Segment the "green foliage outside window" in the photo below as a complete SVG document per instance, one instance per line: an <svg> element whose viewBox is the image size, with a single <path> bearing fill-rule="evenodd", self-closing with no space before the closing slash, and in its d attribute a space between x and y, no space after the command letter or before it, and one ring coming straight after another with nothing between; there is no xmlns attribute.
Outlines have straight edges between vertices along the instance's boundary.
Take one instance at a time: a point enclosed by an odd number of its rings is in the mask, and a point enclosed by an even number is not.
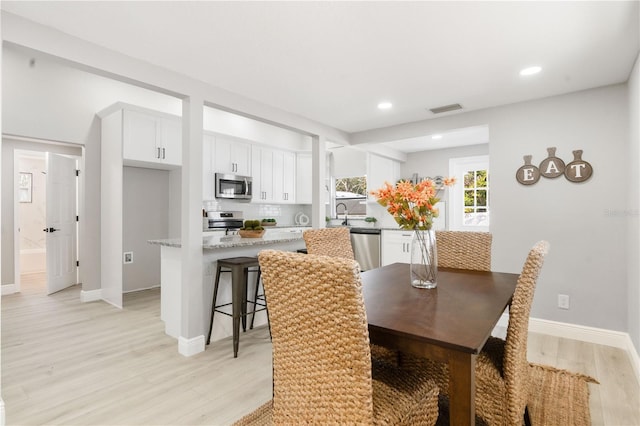
<svg viewBox="0 0 640 426"><path fill-rule="evenodd" d="M464 174L464 199L465 213L473 213L488 212L488 175L487 170L471 170Z"/></svg>
<svg viewBox="0 0 640 426"><path fill-rule="evenodd" d="M366 181L366 177L353 177L336 179L336 186L335 184L336 191L340 191L354 193L366 197L367 186Z"/></svg>

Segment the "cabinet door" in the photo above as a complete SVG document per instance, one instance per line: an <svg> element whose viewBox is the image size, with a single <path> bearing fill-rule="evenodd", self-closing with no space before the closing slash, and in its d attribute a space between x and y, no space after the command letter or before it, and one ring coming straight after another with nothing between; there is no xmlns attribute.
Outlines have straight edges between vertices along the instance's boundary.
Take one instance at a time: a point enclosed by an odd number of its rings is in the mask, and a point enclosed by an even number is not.
<svg viewBox="0 0 640 426"><path fill-rule="evenodd" d="M273 179L274 201L280 203L295 203L295 154L291 152L275 150L273 154Z"/></svg>
<svg viewBox="0 0 640 426"><path fill-rule="evenodd" d="M159 131L160 131L159 118L151 115L135 111L124 110L123 149L123 159L128 160L151 162L155 162L159 161L161 153L158 151L157 142L160 138Z"/></svg>
<svg viewBox="0 0 640 426"><path fill-rule="evenodd" d="M297 154L296 175L296 204L312 204L312 158L311 154L302 153Z"/></svg>
<svg viewBox="0 0 640 426"><path fill-rule="evenodd" d="M215 168L214 172L235 174L247 176L251 175L251 145L247 143L220 136L216 136L215 147Z"/></svg>
<svg viewBox="0 0 640 426"><path fill-rule="evenodd" d="M406 263L410 263L411 251L411 243L413 235L411 231L382 230L382 266L398 262Z"/></svg>
<svg viewBox="0 0 640 426"><path fill-rule="evenodd" d="M162 126L161 141L159 148L161 156L160 160L165 163L171 165L180 166L182 162L182 134L181 121L163 118L161 122Z"/></svg>
<svg viewBox="0 0 640 426"><path fill-rule="evenodd" d="M283 202L292 204L297 202L296 197L296 155L292 152L284 152L283 157Z"/></svg>
<svg viewBox="0 0 640 426"><path fill-rule="evenodd" d="M234 173L239 175L250 176L251 174L251 145L247 143L233 143L231 152L232 156L232 161L235 165L236 170Z"/></svg>
<svg viewBox="0 0 640 426"><path fill-rule="evenodd" d="M253 146L252 151L252 161L253 193L252 202L257 203L274 202L273 175L273 150L257 146Z"/></svg>
<svg viewBox="0 0 640 426"><path fill-rule="evenodd" d="M285 202L284 187L284 153L281 151L275 151L273 155L273 176L274 194L274 198L276 202Z"/></svg>

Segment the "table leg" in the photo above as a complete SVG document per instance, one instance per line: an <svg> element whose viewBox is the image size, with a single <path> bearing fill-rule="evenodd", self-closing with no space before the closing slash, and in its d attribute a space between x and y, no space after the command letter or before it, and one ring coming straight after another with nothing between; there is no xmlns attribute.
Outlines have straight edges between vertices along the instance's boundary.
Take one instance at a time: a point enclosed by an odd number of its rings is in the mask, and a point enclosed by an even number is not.
<svg viewBox="0 0 640 426"><path fill-rule="evenodd" d="M452 352L449 357L449 384L450 406L450 425L455 426L462 425L471 426L475 425L475 371L476 355L458 352Z"/></svg>

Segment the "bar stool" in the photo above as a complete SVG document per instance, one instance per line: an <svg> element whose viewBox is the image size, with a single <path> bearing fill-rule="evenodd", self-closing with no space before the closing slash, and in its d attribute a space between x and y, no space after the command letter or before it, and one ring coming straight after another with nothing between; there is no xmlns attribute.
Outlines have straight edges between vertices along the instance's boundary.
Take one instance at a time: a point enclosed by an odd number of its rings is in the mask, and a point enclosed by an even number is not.
<svg viewBox="0 0 640 426"><path fill-rule="evenodd" d="M233 340L234 358L237 357L239 342L239 331L240 321L242 320L243 331L246 331L246 316L251 313L255 318L255 313L266 309L266 303L263 302L264 298L259 302L256 298L260 277L259 261L257 257L236 257L217 260L217 269L213 295L211 317L209 331L207 341L207 346L210 342L214 316L216 312L233 317ZM220 276L223 273L231 273L232 299L231 303L225 303L220 305L216 305ZM254 300L247 300L248 286L248 272L257 272L256 287L256 291L254 295ZM247 313L247 302L253 303L253 311ZM230 314L221 309L230 305L232 306L232 313ZM253 326L253 317L252 322L251 326Z"/></svg>

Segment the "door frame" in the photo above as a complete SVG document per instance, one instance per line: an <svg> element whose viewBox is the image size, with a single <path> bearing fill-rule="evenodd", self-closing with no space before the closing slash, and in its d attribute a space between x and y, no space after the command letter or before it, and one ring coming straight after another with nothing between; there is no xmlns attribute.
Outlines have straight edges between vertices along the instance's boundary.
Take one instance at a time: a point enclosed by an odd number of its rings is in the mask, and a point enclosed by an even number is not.
<svg viewBox="0 0 640 426"><path fill-rule="evenodd" d="M84 145L57 142L7 135L2 135L2 139L10 139L16 141L22 141L36 143L44 148L43 150L31 149L28 147L15 147L13 150L13 190L14 216L13 220L14 234L14 278L13 293L20 292L21 285L20 272L20 261L19 204L18 183L19 175L18 158L23 154L31 152L45 153L47 152L74 157L77 161L77 166L80 171L77 181L76 192L76 198L77 210L80 221L84 216L84 191L85 185L83 172L85 161L85 149ZM79 220L76 224L76 245L78 261L80 261L82 251L81 224ZM81 155L79 156L58 152L54 146L66 146L81 149ZM80 262L77 272L77 282L82 284L82 271Z"/></svg>

